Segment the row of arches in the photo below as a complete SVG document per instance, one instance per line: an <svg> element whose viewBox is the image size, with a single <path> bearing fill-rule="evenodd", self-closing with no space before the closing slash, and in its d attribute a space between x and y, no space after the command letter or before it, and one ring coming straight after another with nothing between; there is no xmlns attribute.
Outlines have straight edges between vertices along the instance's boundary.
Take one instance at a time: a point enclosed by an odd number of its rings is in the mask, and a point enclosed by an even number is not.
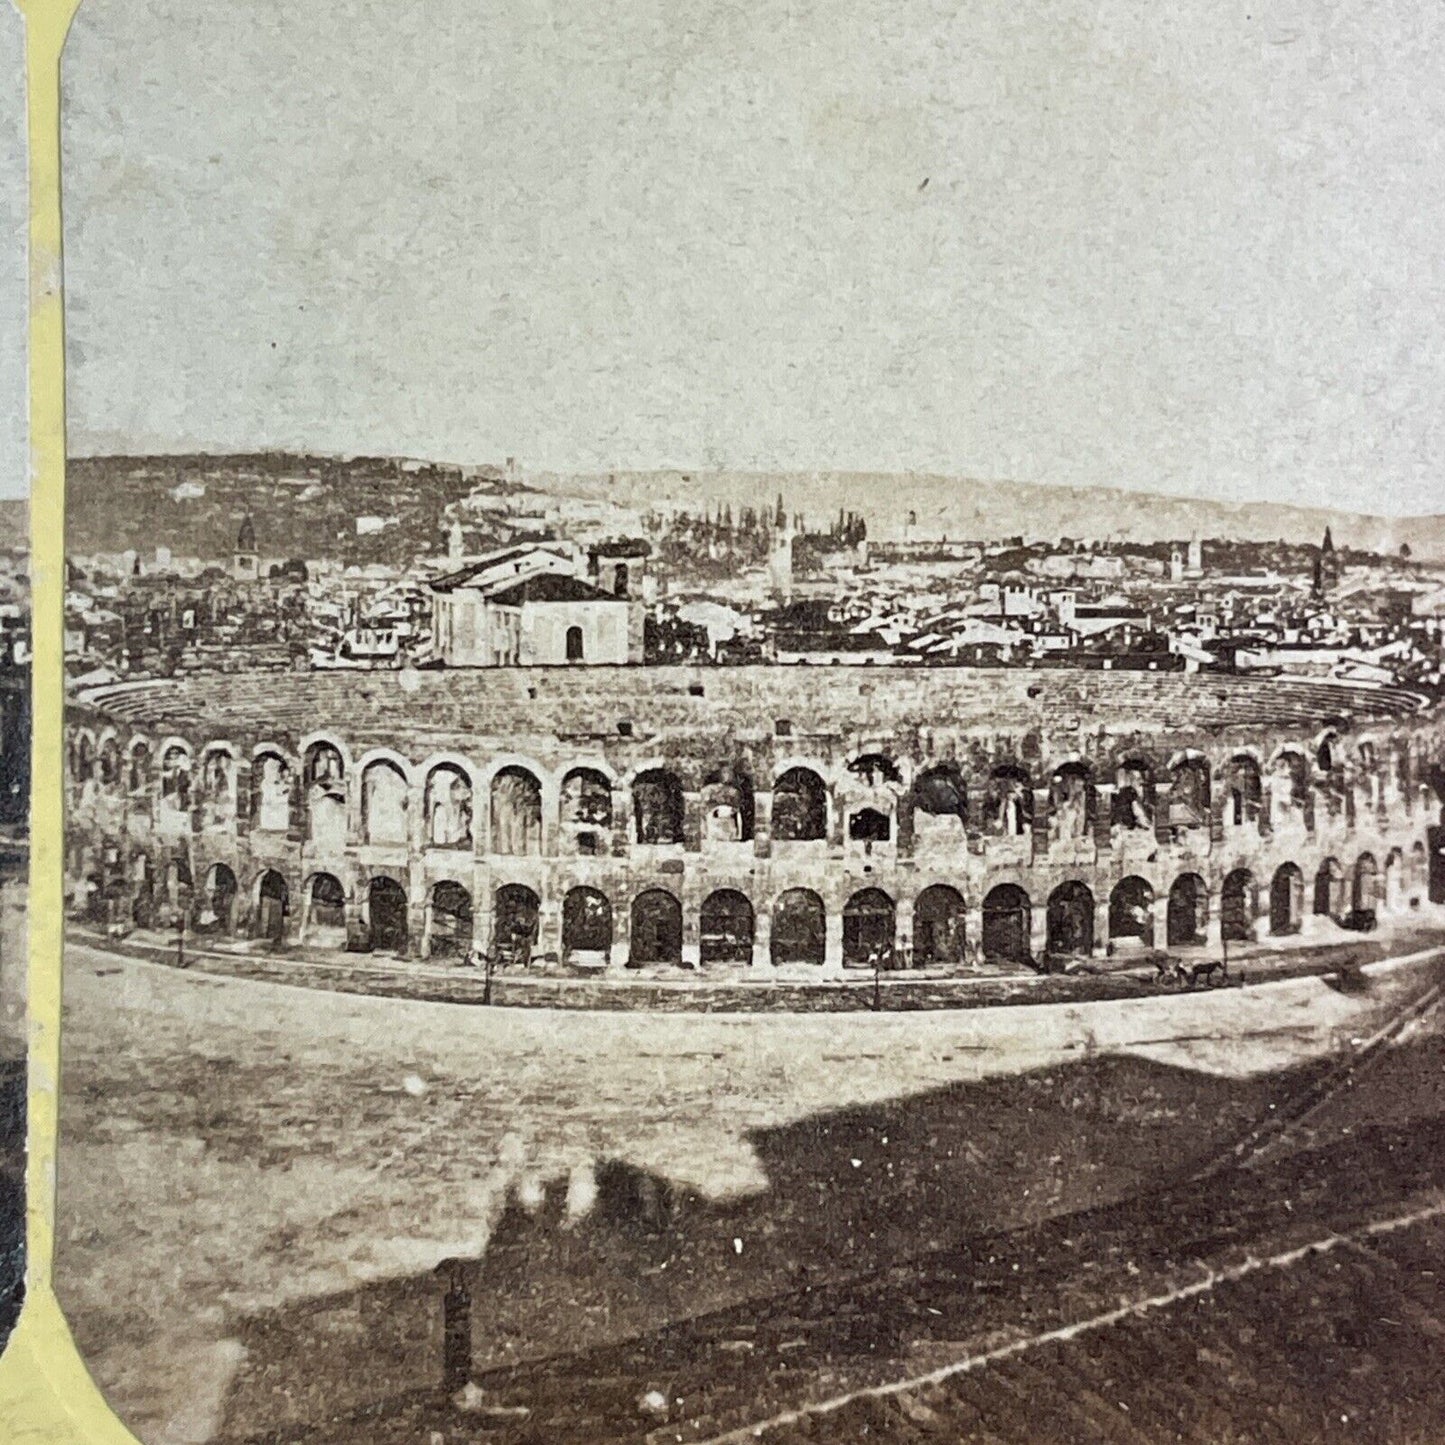
<svg viewBox="0 0 1445 1445"><path fill-rule="evenodd" d="M973 829L983 836L1022 837L1035 831L1036 795L1029 770L1011 762L991 769L972 796L960 767L945 762L923 769L906 791L896 763L882 754L867 754L847 766L856 787L840 800L816 770L800 765L785 768L772 782L770 832L779 843L826 839L833 809L842 808L849 841L867 844L890 842L903 812L919 835ZM1050 841L1083 840L1101 829L1180 832L1210 826L1215 784L1208 759L1192 754L1179 757L1160 780L1146 758L1127 758L1114 772L1104 819L1094 773L1081 761L1056 767L1042 792ZM405 846L413 840L412 808L421 807L420 836L423 846L472 849L478 841L473 772L458 762L440 762L428 770L417 798L404 768L391 759L374 759L361 768L357 816L361 842ZM345 847L350 829L346 764L338 747L322 742L307 748L299 780L286 756L262 749L251 762L247 819L259 831L300 831L318 847ZM236 760L225 746L206 749L194 782L189 747L173 741L160 758L158 807L165 813L188 815L197 807L202 827L228 827L238 816ZM492 771L486 791L486 852L510 856L540 854L544 846L544 785L541 775L520 763ZM615 822L614 781L601 769L579 765L562 775L557 797L561 850L584 854L608 852ZM626 835L631 843L667 846L684 842L685 793L677 773L658 766L632 776ZM742 766L731 764L708 773L700 793L701 836L717 842L748 842L756 832L754 782ZM1273 761L1268 813L1277 827L1293 818L1306 829L1315 825L1311 775L1303 753L1285 751ZM1266 796L1258 760L1240 753L1222 768L1221 821L1225 827L1258 827L1266 815ZM132 791L142 791L150 774L150 745L137 739L125 762ZM103 787L121 778L118 745L110 738L101 751L116 757L99 771Z"/></svg>
<svg viewBox="0 0 1445 1445"><path fill-rule="evenodd" d="M1329 857L1308 880L1298 865L1287 861L1263 882L1248 868L1237 868L1223 878L1218 901L1219 936L1227 943L1300 933L1307 912L1342 922L1351 913L1400 908L1425 885L1426 857L1422 843L1408 853L1393 849L1382 867L1365 852L1349 871ZM1195 947L1208 938L1212 897L1203 876L1190 872L1176 878L1162 901L1142 876L1125 877L1109 892L1102 921L1093 890L1083 880L1066 880L1044 899L1042 946L1045 959L1083 958L1095 951L1101 921L1111 948ZM966 902L960 890L937 883L922 890L913 902L911 940L899 951L897 901L884 890L873 886L856 891L841 909L841 956L845 967L945 966L962 964L970 957ZM256 876L246 927L253 937L280 941L294 932L309 943L348 943L347 897L338 877L321 871L307 878L295 920L289 887L281 873L267 868ZM824 964L828 947L828 922L823 898L811 888L791 888L778 895L769 908L767 956L776 964ZM1019 884L1000 884L983 897L976 953L985 963L1037 964L1033 898ZM759 924L752 901L738 889L722 888L703 898L698 913L698 960L703 964L752 962ZM665 887L639 891L628 906L627 961L634 966L683 963L682 901ZM613 901L599 889L579 885L562 898L560 942L563 956L571 962L608 963L617 932ZM502 963L528 962L539 945L542 901L531 887L511 882L493 894L490 946ZM474 946L473 896L462 883L446 879L431 887L423 926L426 952L435 957L461 957ZM413 936L405 888L391 877L375 876L367 883L359 916L369 948L403 953L423 943ZM192 903L197 930L233 931L240 921L238 880L225 864L210 867Z"/></svg>

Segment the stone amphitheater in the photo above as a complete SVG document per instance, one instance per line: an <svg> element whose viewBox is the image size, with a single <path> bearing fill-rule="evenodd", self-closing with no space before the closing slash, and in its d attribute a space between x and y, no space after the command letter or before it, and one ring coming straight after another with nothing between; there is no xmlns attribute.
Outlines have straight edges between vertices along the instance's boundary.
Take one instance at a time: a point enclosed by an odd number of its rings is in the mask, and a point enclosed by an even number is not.
<svg viewBox="0 0 1445 1445"><path fill-rule="evenodd" d="M628 969L796 978L847 969L910 969L943 977L1218 948L1272 936L1319 940L1445 899L1439 831L1445 750L1440 711L1416 692L1309 681L1169 673L835 667L571 668L194 676L93 689L72 700L68 738L68 874L73 912L100 926L167 928L287 945L587 974Z"/></svg>

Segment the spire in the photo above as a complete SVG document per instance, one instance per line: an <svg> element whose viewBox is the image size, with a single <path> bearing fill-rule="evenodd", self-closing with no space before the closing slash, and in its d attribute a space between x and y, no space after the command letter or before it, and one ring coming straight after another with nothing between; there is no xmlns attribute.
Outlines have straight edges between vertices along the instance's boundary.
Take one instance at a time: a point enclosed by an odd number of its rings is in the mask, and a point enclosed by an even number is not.
<svg viewBox="0 0 1445 1445"><path fill-rule="evenodd" d="M1326 555L1333 555L1335 549L1330 526L1327 524L1325 530L1321 548L1322 553Z"/></svg>

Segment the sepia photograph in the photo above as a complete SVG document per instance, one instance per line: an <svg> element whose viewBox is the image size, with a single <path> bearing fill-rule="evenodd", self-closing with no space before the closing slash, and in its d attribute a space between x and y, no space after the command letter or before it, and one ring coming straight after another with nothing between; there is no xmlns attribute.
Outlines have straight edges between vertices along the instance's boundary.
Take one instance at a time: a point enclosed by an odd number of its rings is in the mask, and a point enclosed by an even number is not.
<svg viewBox="0 0 1445 1445"><path fill-rule="evenodd" d="M1445 1246L1445 279L1439 13L1304 1L1268 14L1130 3L884 7L843 0L380 5L373 0L83 0L61 69L67 386L64 1017L54 1287L87 1370L144 1445L670 1445L674 1442L1405 1442L1445 1438L1437 1248ZM24 777L0 797L0 876L23 876ZM0 598L5 658L27 658L23 549ZM0 668L4 761L29 711Z"/></svg>

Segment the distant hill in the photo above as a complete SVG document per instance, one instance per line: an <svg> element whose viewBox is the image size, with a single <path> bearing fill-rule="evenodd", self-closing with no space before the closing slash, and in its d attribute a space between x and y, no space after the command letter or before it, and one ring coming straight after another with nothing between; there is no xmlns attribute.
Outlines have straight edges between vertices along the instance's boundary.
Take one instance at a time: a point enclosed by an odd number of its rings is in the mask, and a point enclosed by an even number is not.
<svg viewBox="0 0 1445 1445"><path fill-rule="evenodd" d="M495 494L497 541L509 539L503 507L538 491L556 500L609 498L628 508L701 511L722 505L772 507L781 493L785 508L820 526L844 509L862 514L875 541L903 537L913 514L913 535L990 540L1014 535L1150 542L1209 537L1313 543L1330 527L1337 545L1391 553L1407 542L1416 558L1445 559L1445 516L1389 518L1270 503L1245 504L1108 489L877 473L758 473L682 470L509 477L499 468L459 466L394 458L341 458L269 454L74 458L68 463L68 546L76 554L169 546L176 554L220 558L229 555L241 517L252 514L262 555L399 563L443 551L447 508L477 492ZM473 527L489 526L487 508L468 510ZM376 530L358 533L357 518L383 518Z"/></svg>
<svg viewBox="0 0 1445 1445"><path fill-rule="evenodd" d="M1214 537L1253 541L1316 542L1328 525L1338 546L1391 553L1407 542L1415 556L1445 559L1445 515L1393 518L1265 502L1244 504L1106 488L1084 488L906 474L831 472L807 473L746 473L715 471L661 471L530 477L531 485L592 495L606 491L625 505L644 505L661 497L683 497L692 511L719 504L773 506L781 493L788 513L803 512L811 523L827 523L841 507L862 514L874 540L891 540L903 536L910 512L915 516L914 534L987 540L1014 535L1148 542Z"/></svg>

